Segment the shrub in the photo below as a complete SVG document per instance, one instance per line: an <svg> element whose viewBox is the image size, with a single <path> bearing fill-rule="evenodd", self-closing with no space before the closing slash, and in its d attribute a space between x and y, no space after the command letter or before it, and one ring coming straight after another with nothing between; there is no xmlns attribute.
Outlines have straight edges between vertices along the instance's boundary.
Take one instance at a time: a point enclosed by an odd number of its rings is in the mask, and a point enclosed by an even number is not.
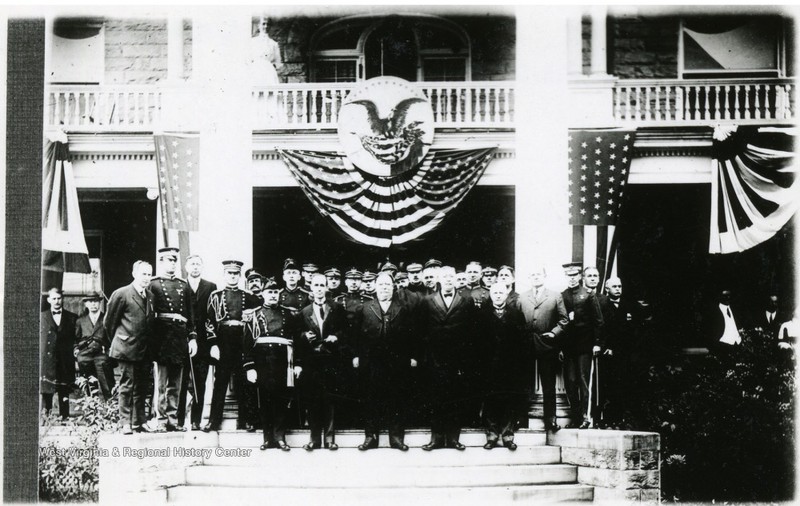
<svg viewBox="0 0 800 506"><path fill-rule="evenodd" d="M49 502L75 502L98 501L99 496L98 489L99 479L98 438L100 434L114 431L118 424L118 403L116 387L110 400L106 401L100 396L96 377L78 378L77 383L80 394L77 399L71 400L77 413L66 422L68 430L63 438L68 440L70 444L66 446L52 441L39 448L39 500ZM52 430L52 427L62 425L59 415L52 414L44 418L42 437Z"/></svg>
<svg viewBox="0 0 800 506"><path fill-rule="evenodd" d="M636 403L640 408L634 415L634 425L638 429L660 432L662 447L662 492L665 499L687 501L783 501L792 499L794 487L794 421L795 365L793 352L778 349L777 344L759 329L742 331L743 343L729 355L677 356L665 364L651 366L647 378L646 395Z"/></svg>

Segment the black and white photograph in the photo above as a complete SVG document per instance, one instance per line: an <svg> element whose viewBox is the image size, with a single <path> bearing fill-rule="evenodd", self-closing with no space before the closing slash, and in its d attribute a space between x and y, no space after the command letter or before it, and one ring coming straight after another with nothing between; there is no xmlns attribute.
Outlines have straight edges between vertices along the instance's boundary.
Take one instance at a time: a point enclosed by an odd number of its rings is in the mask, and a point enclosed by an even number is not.
<svg viewBox="0 0 800 506"><path fill-rule="evenodd" d="M796 228L800 194L797 172L796 8L788 5L377 5L71 6L2 9L0 39L5 47L4 254L3 258L4 500L10 502L364 504L527 504L790 503L796 500L796 338L800 335Z"/></svg>

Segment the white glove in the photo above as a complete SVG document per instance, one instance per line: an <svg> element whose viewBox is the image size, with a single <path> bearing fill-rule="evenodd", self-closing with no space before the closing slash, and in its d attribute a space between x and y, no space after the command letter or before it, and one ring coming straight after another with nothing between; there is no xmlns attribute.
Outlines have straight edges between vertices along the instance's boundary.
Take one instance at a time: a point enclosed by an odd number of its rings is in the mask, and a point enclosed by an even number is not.
<svg viewBox="0 0 800 506"><path fill-rule="evenodd" d="M302 372L302 367L298 366L295 366L294 368L294 372L295 378L299 378Z"/></svg>
<svg viewBox="0 0 800 506"><path fill-rule="evenodd" d="M613 356L613 350L609 349L608 349L603 352L604 355Z"/></svg>
<svg viewBox="0 0 800 506"><path fill-rule="evenodd" d="M358 368L359 366L359 357L354 357L352 361L353 368Z"/></svg>
<svg viewBox="0 0 800 506"><path fill-rule="evenodd" d="M594 346L592 351L594 356L598 356L601 352L602 351L600 346Z"/></svg>
<svg viewBox="0 0 800 506"><path fill-rule="evenodd" d="M410 361L410 366L413 368L417 367L417 363L418 364L416 360L412 358Z"/></svg>
<svg viewBox="0 0 800 506"><path fill-rule="evenodd" d="M336 343L338 340L337 336L331 335L325 339L325 342L330 343Z"/></svg>
<svg viewBox="0 0 800 506"><path fill-rule="evenodd" d="M257 379L257 371L253 369L251 369L246 371L246 377L247 381L251 383L255 383Z"/></svg>
<svg viewBox="0 0 800 506"><path fill-rule="evenodd" d="M792 347L793 346L789 343L785 342L779 342L778 345L780 349L791 349Z"/></svg>
<svg viewBox="0 0 800 506"><path fill-rule="evenodd" d="M212 346L209 353L210 357L216 360L220 360L220 353L219 348L217 345L213 345L215 346Z"/></svg>
<svg viewBox="0 0 800 506"><path fill-rule="evenodd" d="M190 357L194 357L197 353L198 347L196 340L197 339L191 339L188 344L188 346Z"/></svg>

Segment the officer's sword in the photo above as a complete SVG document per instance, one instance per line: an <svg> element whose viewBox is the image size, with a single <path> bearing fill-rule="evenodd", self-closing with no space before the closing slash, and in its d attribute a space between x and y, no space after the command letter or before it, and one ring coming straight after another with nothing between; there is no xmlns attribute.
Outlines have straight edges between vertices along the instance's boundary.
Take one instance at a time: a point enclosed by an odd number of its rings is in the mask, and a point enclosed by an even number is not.
<svg viewBox="0 0 800 506"><path fill-rule="evenodd" d="M198 397L195 378L195 374L193 366L193 362L192 357L189 351L189 356L190 374L193 391L193 403L198 402ZM201 407L203 400L199 400Z"/></svg>
<svg viewBox="0 0 800 506"><path fill-rule="evenodd" d="M588 403L587 408L586 418L593 426L594 422L592 412L593 391L594 387L594 383L595 365L596 357L592 357L591 364L590 372L589 391Z"/></svg>

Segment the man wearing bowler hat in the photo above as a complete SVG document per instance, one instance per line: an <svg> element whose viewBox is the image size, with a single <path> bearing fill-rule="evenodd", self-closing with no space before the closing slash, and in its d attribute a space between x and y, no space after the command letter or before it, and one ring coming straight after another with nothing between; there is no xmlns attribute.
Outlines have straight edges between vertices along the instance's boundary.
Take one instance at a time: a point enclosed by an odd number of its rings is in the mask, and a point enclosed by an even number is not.
<svg viewBox="0 0 800 506"><path fill-rule="evenodd" d="M250 421L252 413L248 413L248 409L251 405L245 395L243 372L241 366L245 323L243 317L246 310L261 307L262 299L238 287L243 262L236 260L227 260L222 262L226 287L212 293L208 301L207 333L211 359L217 362L215 372L210 415L208 424L203 428L204 432L219 430L221 426L224 404L229 382L233 376L233 389L238 401L237 429L245 429Z"/></svg>
<svg viewBox="0 0 800 506"><path fill-rule="evenodd" d="M97 380L103 397L107 400L111 397L111 393L115 383L112 364L108 356L108 352L110 345L103 325L104 313L100 310L103 297L100 293L96 292L82 298L87 312L77 319L75 330L75 346L74 351L80 373L85 376L94 376Z"/></svg>

